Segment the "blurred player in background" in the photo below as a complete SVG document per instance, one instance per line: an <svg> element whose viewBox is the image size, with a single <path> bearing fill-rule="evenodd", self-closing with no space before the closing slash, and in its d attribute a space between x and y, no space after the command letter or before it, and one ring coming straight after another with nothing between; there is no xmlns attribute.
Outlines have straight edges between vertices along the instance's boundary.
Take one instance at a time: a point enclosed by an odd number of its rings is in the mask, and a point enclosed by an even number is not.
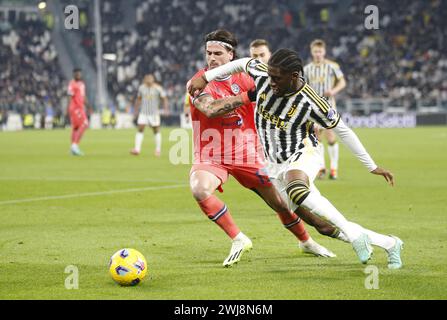
<svg viewBox="0 0 447 320"><path fill-rule="evenodd" d="M313 61L304 67L304 76L311 87L321 96L327 98L331 106L336 107L335 96L346 87L346 82L342 71L337 63L325 58L326 52L326 45L323 40L317 39L311 42L310 48ZM323 135L325 135L328 143L328 151L330 162L330 179L337 179L339 152L339 147L333 130L329 129L323 129L320 125L316 130L317 136L320 142L319 147L319 151L321 155L322 166L318 176L322 178L326 172L324 153L324 146L322 142Z"/></svg>
<svg viewBox="0 0 447 320"><path fill-rule="evenodd" d="M160 130L160 107L163 102L164 114L169 114L168 105L168 100L165 91L160 85L156 83L155 78L152 74L147 74L144 78L143 82L139 87L135 105L134 115L137 120L138 131L135 137L135 147L129 152L133 155L138 155L140 154L144 136L144 132L145 126L149 126L153 129L155 142L155 155L160 156L161 152L162 138Z"/></svg>
<svg viewBox="0 0 447 320"><path fill-rule="evenodd" d="M271 55L270 45L269 44L267 40L263 39L256 39L250 43L250 56L255 59L257 59L264 63L267 63Z"/></svg>
<svg viewBox="0 0 447 320"><path fill-rule="evenodd" d="M85 107L89 105L87 100L85 83L82 80L82 70L78 68L73 70L73 78L70 82L68 86L68 95L70 96L68 110L69 115L72 128L71 141L71 153L76 156L82 156L83 154L79 147L79 144L83 135L89 124L85 109Z"/></svg>

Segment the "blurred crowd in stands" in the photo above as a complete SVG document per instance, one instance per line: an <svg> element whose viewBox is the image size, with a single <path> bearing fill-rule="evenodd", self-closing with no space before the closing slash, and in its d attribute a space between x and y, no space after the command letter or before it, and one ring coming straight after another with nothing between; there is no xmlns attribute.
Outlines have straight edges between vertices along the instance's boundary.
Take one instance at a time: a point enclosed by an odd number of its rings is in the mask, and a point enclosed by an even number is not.
<svg viewBox="0 0 447 320"><path fill-rule="evenodd" d="M208 1L178 0L169 1L157 0L127 1L115 0L103 0L101 5L104 53L116 53L117 60L107 63L107 81L109 91L118 105L128 104L134 96L141 80L146 73L154 73L169 95L173 113L182 111L186 82L197 70L205 66L203 38L205 34L217 28L225 28L235 33L240 41L238 56L248 56L248 45L255 38L265 38L270 42L273 50L280 47L290 47L298 51L306 62L310 61L309 44L314 38L322 38L328 45L328 57L339 63L347 79L347 88L339 98L363 99L373 97L388 98L397 106L402 106L409 110L415 110L419 101L423 100L427 104L447 104L447 11L447 1L436 0L418 1L397 1L377 0L373 3L379 8L379 30L368 30L365 26L365 7L370 4L370 0L343 1L350 5L340 9L336 2L328 6L311 1L306 5L296 1L284 0L271 1L221 0ZM60 71L48 28L41 22L32 20L15 25L2 25L0 31L0 108L14 110L22 107L37 110L51 108L55 113L64 111L61 100L65 92L65 83ZM93 26L93 6L88 6L88 22L83 23L81 44L94 62L95 46ZM134 28L129 28L123 25L124 14L132 6Z"/></svg>
<svg viewBox="0 0 447 320"><path fill-rule="evenodd" d="M30 116L41 115L42 119L48 116L55 120L63 117L64 110L61 104L66 91L63 85L64 79L58 61L57 53L51 42L51 36L48 25L36 14L28 14L14 24L4 19L0 24L0 123L6 121L9 112L21 113L25 124L26 115Z"/></svg>
<svg viewBox="0 0 447 320"><path fill-rule="evenodd" d="M186 81L200 68L204 66L203 36L216 28L225 28L236 33L240 42L239 55L248 55L248 45L254 38L266 38L271 44L273 49L281 47L291 47L299 51L305 61L310 61L309 44L315 38L323 38L329 45L328 56L339 63L346 76L348 86L340 98L363 98L378 97L389 98L394 105L413 110L421 99L428 104L447 103L447 41L444 37L447 33L447 2L439 0L417 1L397 1L377 0L374 4L379 8L379 30L369 30L365 28L365 7L371 3L367 0L354 0L345 11L335 14L336 8L312 7L297 9L296 2L284 0L276 1L261 0L250 2L242 0L189 1L173 0L168 7L163 0L151 0L139 1L136 7L136 28L132 30L120 29L119 24L122 18L121 1L106 0L104 19L104 51L117 53L118 60L107 68L109 90L117 97L133 94L145 72L154 72L177 103L177 107L180 111ZM92 33L85 33L85 39L92 37ZM91 53L94 58L94 47L90 46Z"/></svg>

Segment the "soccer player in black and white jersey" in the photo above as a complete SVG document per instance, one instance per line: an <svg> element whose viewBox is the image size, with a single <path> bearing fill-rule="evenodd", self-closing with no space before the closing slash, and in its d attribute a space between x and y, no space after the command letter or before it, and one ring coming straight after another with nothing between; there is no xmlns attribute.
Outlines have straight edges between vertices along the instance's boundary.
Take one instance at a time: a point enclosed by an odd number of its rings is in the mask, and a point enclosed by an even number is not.
<svg viewBox="0 0 447 320"><path fill-rule="evenodd" d="M311 87L321 96L326 98L335 110L336 104L335 96L346 87L346 81L340 67L337 63L326 58L326 44L322 39L317 39L311 42L310 48L312 57L312 62L304 66L304 77ZM328 153L330 161L330 171L329 178L334 180L337 179L339 152L339 147L337 142L335 133L330 129L325 129L319 125L316 129L317 136L320 142L325 135L328 145ZM326 171L324 152L324 146L321 142L319 149L321 156L322 166L319 175L322 177Z"/></svg>
<svg viewBox="0 0 447 320"><path fill-rule="evenodd" d="M155 77L151 74L147 74L144 79L138 90L138 94L135 105L134 115L137 119L138 131L135 137L135 147L129 152L133 155L139 155L141 151L141 148L144 137L144 130L145 126L149 126L153 129L155 142L155 156L160 156L161 152L162 137L160 130L160 107L163 102L163 109L165 114L168 114L168 101L167 96L163 88L155 81Z"/></svg>
<svg viewBox="0 0 447 320"><path fill-rule="evenodd" d="M385 249L388 255L388 268L393 269L402 268L401 251L404 243L396 236L386 236L364 228L357 224L349 221L324 197L320 193L313 182L320 168L320 158L317 150L318 144L313 127L315 123L325 128L333 130L372 174L383 176L389 184L394 185L394 178L391 172L376 165L354 132L345 125L336 110L332 108L328 101L320 96L303 79L303 64L297 53L288 49L280 49L271 56L267 65L255 59L243 58L205 72L203 76L192 81L189 86L189 93L196 96L207 84L215 78L246 71L255 80L256 88L255 93L244 93L238 96L219 99L202 111L209 117L221 116L235 109L248 99L256 102L255 121L257 131L269 164L267 168L269 175L277 188L288 201L292 211L300 206L323 218L341 230L347 242L351 243L360 261L365 264L371 257L373 250L371 244Z"/></svg>

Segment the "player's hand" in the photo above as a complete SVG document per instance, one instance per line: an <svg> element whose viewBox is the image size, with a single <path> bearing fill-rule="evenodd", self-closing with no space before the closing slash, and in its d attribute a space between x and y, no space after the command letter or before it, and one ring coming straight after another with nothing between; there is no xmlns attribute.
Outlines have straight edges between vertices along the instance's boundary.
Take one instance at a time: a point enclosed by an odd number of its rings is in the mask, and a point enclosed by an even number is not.
<svg viewBox="0 0 447 320"><path fill-rule="evenodd" d="M373 174L380 175L382 175L385 179L391 186L394 186L394 178L393 174L389 171L385 169L378 167L374 170L370 172Z"/></svg>
<svg viewBox="0 0 447 320"><path fill-rule="evenodd" d="M188 86L188 93L193 97L195 97L201 93L208 83L203 74L201 77L198 77L192 80Z"/></svg>
<svg viewBox="0 0 447 320"><path fill-rule="evenodd" d="M330 97L334 96L334 94L332 90L327 90L329 91L324 92L323 96L326 97L330 98Z"/></svg>

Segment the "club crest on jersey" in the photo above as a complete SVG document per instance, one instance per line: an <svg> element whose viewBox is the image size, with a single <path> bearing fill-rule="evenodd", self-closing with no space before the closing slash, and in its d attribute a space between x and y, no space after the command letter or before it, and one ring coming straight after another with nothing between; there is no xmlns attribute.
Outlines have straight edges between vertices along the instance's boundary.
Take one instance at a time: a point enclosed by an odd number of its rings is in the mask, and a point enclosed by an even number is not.
<svg viewBox="0 0 447 320"><path fill-rule="evenodd" d="M238 84L235 83L231 85L231 89L234 95L235 94L239 94L241 90Z"/></svg>
<svg viewBox="0 0 447 320"><path fill-rule="evenodd" d="M335 120L336 116L336 111L334 109L330 108L328 112L327 117L330 120Z"/></svg>

